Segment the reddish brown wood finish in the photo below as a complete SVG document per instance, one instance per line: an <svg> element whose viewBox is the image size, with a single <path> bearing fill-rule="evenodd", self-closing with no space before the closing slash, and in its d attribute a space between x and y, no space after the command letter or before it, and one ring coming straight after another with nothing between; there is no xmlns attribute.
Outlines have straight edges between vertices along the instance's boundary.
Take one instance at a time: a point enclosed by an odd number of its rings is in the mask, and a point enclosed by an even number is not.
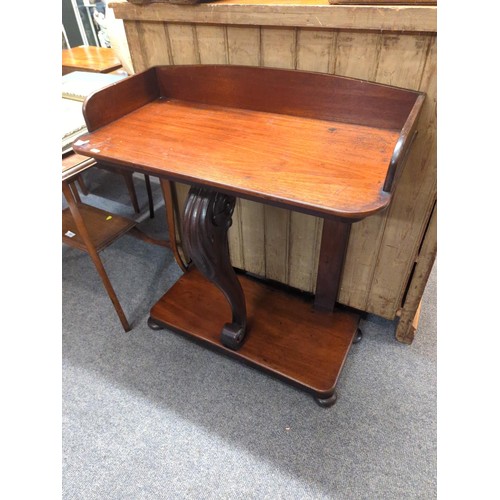
<svg viewBox="0 0 500 500"><path fill-rule="evenodd" d="M220 345L220 325L231 320L231 311L221 292L214 287L195 269L182 276L178 282L169 290L151 310L151 319L180 333L186 333L198 340L253 366L280 377L324 399L332 395L339 375L357 329L359 315L345 312L321 312L313 309L311 302L276 289L244 276L239 277L247 302L249 329L245 343L237 352ZM185 307L192 303L195 307Z"/></svg>
<svg viewBox="0 0 500 500"><path fill-rule="evenodd" d="M349 238L351 224L333 220L325 220L323 228L316 286L315 300L314 304L316 308L333 311L338 295L344 260Z"/></svg>
<svg viewBox="0 0 500 500"><path fill-rule="evenodd" d="M187 267L182 258L179 252L179 249L176 240L176 229L180 229L180 224L177 223L174 211L174 206L176 205L175 196L175 191L171 182L164 179L160 179L160 182L165 203L170 245L177 263L184 273L187 271Z"/></svg>
<svg viewBox="0 0 500 500"><path fill-rule="evenodd" d="M160 97L160 92L157 81L156 74L154 70L143 72L110 85L88 96L83 103L83 112L88 131L91 132L110 123ZM119 88L116 83L120 83Z"/></svg>
<svg viewBox="0 0 500 500"><path fill-rule="evenodd" d="M183 231L188 252L196 265L220 290L213 288L197 270L188 271L151 310L150 326L163 325L191 336L312 392L324 406L333 404L336 382L357 330L359 315L332 310L336 300L351 223L384 209L390 202L390 190L411 140L423 97L421 93L337 76L297 71L229 66L156 67L109 87L87 98L83 109L90 132L73 145L76 152L131 169L160 176L166 194L166 179L194 184L184 214ZM211 214L202 191L226 201L232 212L234 195L325 217L325 225L315 305L246 278L239 279L243 292L232 284L234 273L229 262L226 229L216 234L211 231L217 224L217 209ZM221 325L234 324L239 327L246 323L248 333L245 344L230 345L219 342Z"/></svg>
<svg viewBox="0 0 500 500"><path fill-rule="evenodd" d="M359 219L383 209L390 202L390 196L382 188L393 149L399 136L398 132L343 123L301 118L287 115L195 104L189 102L160 99L146 105L108 125L80 138L86 144L73 146L75 150L99 160L140 169L149 173L188 183L199 183L230 194L265 202L284 205L315 214Z"/></svg>
<svg viewBox="0 0 500 500"><path fill-rule="evenodd" d="M91 158L71 152L62 158L62 181L69 181L73 182L76 181L82 172L87 169L90 168L96 164L95 160Z"/></svg>
<svg viewBox="0 0 500 500"><path fill-rule="evenodd" d="M424 99L424 95L419 95L416 100L414 105L401 131L398 141L394 150L384 184L383 190L387 192L392 192L394 183L397 181L396 176L398 172L398 166L403 165L410 150L417 133L417 119L420 114Z"/></svg>
<svg viewBox="0 0 500 500"><path fill-rule="evenodd" d="M297 71L230 66L175 66L153 68L89 96L83 106L87 126L92 133L81 138L90 142L74 146L75 151L98 159L183 182L204 184L226 193L318 215L358 220L385 208L391 197L383 188L390 163L401 133L420 93L332 75Z"/></svg>
<svg viewBox="0 0 500 500"><path fill-rule="evenodd" d="M77 208L87 228L91 228L91 232L87 230L89 239L97 252L99 252L105 248L136 225L136 221L119 216L85 204L77 204ZM84 251L88 251L87 242L81 233L70 210L68 208L62 211L62 236L63 242ZM76 234L71 238L65 235L68 230Z"/></svg>
<svg viewBox="0 0 500 500"><path fill-rule="evenodd" d="M63 213L63 242L71 246L81 249L88 253L93 262L125 331L130 331L130 326L102 262L98 254L100 250L109 244L114 239L135 225L135 221L130 221L116 216L111 224L111 219L105 220L109 215L102 211L91 207L76 203L70 190L68 182L62 181L62 190L69 207ZM98 237L88 229L89 218L99 219L99 226ZM73 238L69 238L65 233L68 229L77 234Z"/></svg>
<svg viewBox="0 0 500 500"><path fill-rule="evenodd" d="M228 107L283 114L307 118L356 124L372 127L398 130L402 128L412 108L418 93L384 85L333 75L303 71L244 66L207 66L163 66L155 68L162 95L169 98Z"/></svg>

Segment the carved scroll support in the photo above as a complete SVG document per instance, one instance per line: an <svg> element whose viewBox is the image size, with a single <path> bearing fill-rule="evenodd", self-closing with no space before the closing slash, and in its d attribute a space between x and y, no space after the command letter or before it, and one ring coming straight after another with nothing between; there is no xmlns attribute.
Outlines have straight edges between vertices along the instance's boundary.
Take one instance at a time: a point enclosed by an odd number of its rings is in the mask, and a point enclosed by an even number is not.
<svg viewBox="0 0 500 500"><path fill-rule="evenodd" d="M226 347L236 350L242 345L246 332L247 320L245 299L242 288L230 261L227 232L232 223L231 219L235 204L235 198L206 188L198 187L192 187L189 192L184 211L183 224L184 247L197 268L205 277L219 288L229 303L232 313L232 322L224 325L221 332L221 342Z"/></svg>

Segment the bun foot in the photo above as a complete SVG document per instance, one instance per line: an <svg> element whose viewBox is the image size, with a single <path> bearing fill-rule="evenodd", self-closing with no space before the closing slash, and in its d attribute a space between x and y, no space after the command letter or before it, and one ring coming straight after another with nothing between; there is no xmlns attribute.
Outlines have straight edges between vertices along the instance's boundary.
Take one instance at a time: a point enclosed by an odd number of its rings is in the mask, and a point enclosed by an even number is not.
<svg viewBox="0 0 500 500"><path fill-rule="evenodd" d="M352 343L355 344L359 343L362 340L363 336L363 332L358 328L355 335L354 339Z"/></svg>
<svg viewBox="0 0 500 500"><path fill-rule="evenodd" d="M241 346L245 337L245 329L237 324L233 323L226 323L223 328L221 332L221 343L226 347L232 350L238 350Z"/></svg>
<svg viewBox="0 0 500 500"><path fill-rule="evenodd" d="M318 404L320 406L324 408L328 408L332 406L336 403L337 399L337 394L335 390L332 395L330 397L326 398L322 398L316 397L315 400Z"/></svg>
<svg viewBox="0 0 500 500"><path fill-rule="evenodd" d="M155 330L155 331L164 329L164 327L158 323L153 319L150 316L147 321L147 325L153 330Z"/></svg>

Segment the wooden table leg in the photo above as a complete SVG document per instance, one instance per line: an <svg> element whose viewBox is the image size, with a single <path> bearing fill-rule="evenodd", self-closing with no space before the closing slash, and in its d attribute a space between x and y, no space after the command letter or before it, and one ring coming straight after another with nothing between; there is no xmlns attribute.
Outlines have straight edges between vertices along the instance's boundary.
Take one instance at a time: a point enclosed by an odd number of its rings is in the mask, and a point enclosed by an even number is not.
<svg viewBox="0 0 500 500"><path fill-rule="evenodd" d="M144 174L147 193L148 197L148 201L150 216L150 218L154 218L154 208L152 192L151 184L149 175L148 174Z"/></svg>
<svg viewBox="0 0 500 500"><path fill-rule="evenodd" d="M79 194L77 185L76 184L76 180L68 183L72 194L77 203L81 203L81 199Z"/></svg>
<svg viewBox="0 0 500 500"><path fill-rule="evenodd" d="M315 308L326 310L333 311L338 295L344 260L349 238L351 224L335 220L325 219L323 227L316 286Z"/></svg>
<svg viewBox="0 0 500 500"><path fill-rule="evenodd" d="M130 331L130 326L128 322L118 299L99 256L93 244L77 205L73 197L70 189L67 183L63 181L62 186L63 192L76 225L85 244L88 252L102 280L106 290L111 300L123 327L125 331Z"/></svg>
<svg viewBox="0 0 500 500"><path fill-rule="evenodd" d="M339 294L343 267L348 244L351 227L351 223L328 219L324 220L321 244L314 305L315 309L329 311L333 311ZM362 331L358 328L352 344L360 342L362 338Z"/></svg>
<svg viewBox="0 0 500 500"><path fill-rule="evenodd" d="M117 170L117 172L121 173L125 181L134 210L136 213L140 213L140 209L139 206L136 192L133 180L133 172L121 172Z"/></svg>

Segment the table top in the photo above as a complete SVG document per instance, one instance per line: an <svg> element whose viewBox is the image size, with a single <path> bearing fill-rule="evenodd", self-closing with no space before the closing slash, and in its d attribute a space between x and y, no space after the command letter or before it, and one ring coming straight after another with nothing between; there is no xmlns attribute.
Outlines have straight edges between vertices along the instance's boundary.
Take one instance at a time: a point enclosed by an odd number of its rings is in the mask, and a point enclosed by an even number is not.
<svg viewBox="0 0 500 500"><path fill-rule="evenodd" d="M258 197L264 193L267 199L294 206L302 206L320 213L334 213L338 215L362 214L386 205L390 197L382 188L390 159L399 135L397 131L248 110L240 110L173 100L159 99L125 116L116 122L80 138L82 142L90 140L80 148L107 161L141 166L156 174L191 183L200 183L243 196ZM131 129L135 133L129 138Z"/></svg>
<svg viewBox="0 0 500 500"><path fill-rule="evenodd" d="M113 49L93 46L81 46L62 50L62 63L63 69L70 70L90 71L95 72L107 73L118 69L122 66Z"/></svg>
<svg viewBox="0 0 500 500"><path fill-rule="evenodd" d="M223 66L177 67L153 68L94 94L85 102L84 111L90 133L82 135L72 146L75 151L104 162L124 166L176 181L205 186L237 196L321 216L358 220L384 209L390 203L391 193L383 189L388 172L406 134L402 133L415 109L420 94L335 76L262 68Z"/></svg>

